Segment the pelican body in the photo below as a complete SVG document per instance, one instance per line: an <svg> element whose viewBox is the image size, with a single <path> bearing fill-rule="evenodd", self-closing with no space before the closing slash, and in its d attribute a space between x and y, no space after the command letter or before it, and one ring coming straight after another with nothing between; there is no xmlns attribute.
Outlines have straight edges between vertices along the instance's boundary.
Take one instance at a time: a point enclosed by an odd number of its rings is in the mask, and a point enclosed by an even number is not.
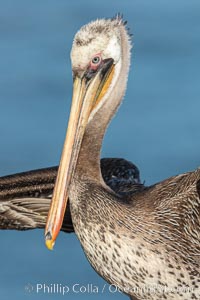
<svg viewBox="0 0 200 300"><path fill-rule="evenodd" d="M116 285L133 299L148 300L172 299L176 300L200 299L200 170L176 176L154 185L144 190L131 194L121 195L110 189L103 179L100 167L100 155L103 136L110 121L120 104L125 93L130 62L131 41L125 23L120 16L113 19L96 20L81 28L74 38L71 55L74 83L72 104L67 133L46 226L45 235L47 248L52 249L61 227L67 204L68 196L70 200L70 209L75 232L91 265L100 275L110 283Z"/></svg>

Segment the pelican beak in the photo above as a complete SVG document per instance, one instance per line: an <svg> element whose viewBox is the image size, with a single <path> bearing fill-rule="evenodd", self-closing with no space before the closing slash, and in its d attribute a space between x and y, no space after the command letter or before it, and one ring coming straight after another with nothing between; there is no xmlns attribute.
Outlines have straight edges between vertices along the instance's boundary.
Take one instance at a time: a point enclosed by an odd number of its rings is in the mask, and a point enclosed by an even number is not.
<svg viewBox="0 0 200 300"><path fill-rule="evenodd" d="M52 250L56 239L59 233L63 220L68 198L70 185L75 169L84 134L90 115L93 110L101 100L109 87L114 73L114 66L113 59L105 59L102 63L97 72L88 81L87 70L81 78L76 76L74 80L72 103L67 132L60 163L52 199L45 230L45 235L46 245L48 249Z"/></svg>

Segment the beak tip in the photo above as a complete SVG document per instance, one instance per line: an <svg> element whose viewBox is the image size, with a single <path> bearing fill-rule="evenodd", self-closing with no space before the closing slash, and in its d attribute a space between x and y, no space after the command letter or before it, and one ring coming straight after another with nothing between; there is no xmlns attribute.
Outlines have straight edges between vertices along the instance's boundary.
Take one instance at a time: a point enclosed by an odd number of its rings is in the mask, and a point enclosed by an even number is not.
<svg viewBox="0 0 200 300"><path fill-rule="evenodd" d="M47 248L49 249L47 250L53 250L53 248L55 243L56 242L51 239L46 239L45 243Z"/></svg>
<svg viewBox="0 0 200 300"><path fill-rule="evenodd" d="M45 235L45 242L46 246L49 250L53 250L54 244L55 244L55 240L53 239L50 231L48 231Z"/></svg>

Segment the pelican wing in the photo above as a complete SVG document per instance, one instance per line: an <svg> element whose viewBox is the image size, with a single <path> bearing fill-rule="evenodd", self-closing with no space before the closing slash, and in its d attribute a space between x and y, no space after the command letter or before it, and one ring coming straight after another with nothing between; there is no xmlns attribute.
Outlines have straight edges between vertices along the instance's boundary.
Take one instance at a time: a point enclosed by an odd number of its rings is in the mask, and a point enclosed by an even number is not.
<svg viewBox="0 0 200 300"><path fill-rule="evenodd" d="M50 205L55 180L57 175L58 167L52 167L43 169L30 171L2 177L0 177L0 229L7 229L24 230L38 228L44 228L46 223L46 219ZM120 158L109 158L101 160L101 168L103 177L107 185L116 192L121 194L132 193L143 187L143 186L140 182L140 177L138 168L130 162ZM69 202L68 204L61 230L68 233L73 232L74 230L72 222Z"/></svg>

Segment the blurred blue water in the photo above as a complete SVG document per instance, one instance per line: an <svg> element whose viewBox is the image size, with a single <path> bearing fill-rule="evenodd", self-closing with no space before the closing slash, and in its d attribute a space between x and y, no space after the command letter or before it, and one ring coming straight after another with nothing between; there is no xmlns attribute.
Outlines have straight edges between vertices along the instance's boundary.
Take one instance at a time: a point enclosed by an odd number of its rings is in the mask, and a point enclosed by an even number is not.
<svg viewBox="0 0 200 300"><path fill-rule="evenodd" d="M1 138L0 157L0 175L55 165L58 164L64 137L71 97L72 85L69 53L74 33L84 24L98 17L110 17L121 11L127 20L134 35L134 47L128 87L124 103L111 125L104 141L102 156L123 157L133 161L139 166L143 179L150 184L172 175L194 169L200 166L200 142L199 133L200 87L199 83L200 65L199 55L200 51L200 2L196 0L154 0L150 1L138 0L103 0L99 2L89 0L63 1L0 0L0 134ZM74 235L60 235L54 252L46 251L43 240L43 230L25 232L0 232L1 240L0 299L84 299L125 299L123 295L109 292L107 286L104 293L75 293L71 292L66 295L29 292L24 290L25 284L52 283L66 284L71 287L75 282L84 285L91 283L103 287L104 281L98 277L87 262L79 243Z"/></svg>

